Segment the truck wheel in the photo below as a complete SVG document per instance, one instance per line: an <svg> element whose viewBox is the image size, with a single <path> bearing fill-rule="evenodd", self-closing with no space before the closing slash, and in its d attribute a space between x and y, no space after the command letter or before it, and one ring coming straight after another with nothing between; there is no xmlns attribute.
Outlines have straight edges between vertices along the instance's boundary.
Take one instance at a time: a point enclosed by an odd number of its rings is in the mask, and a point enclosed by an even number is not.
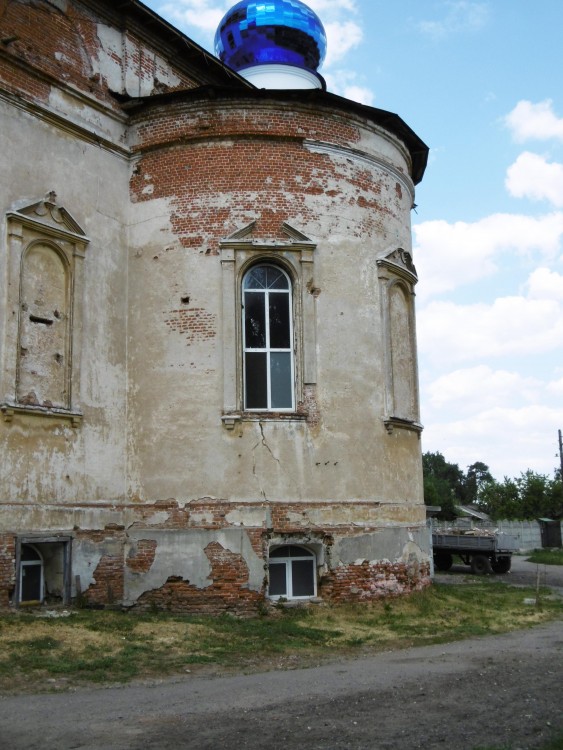
<svg viewBox="0 0 563 750"><path fill-rule="evenodd" d="M453 562L453 558L451 554L446 552L436 552L433 557L434 557L434 564L437 570L442 571L448 571L452 566Z"/></svg>
<svg viewBox="0 0 563 750"><path fill-rule="evenodd" d="M477 575L481 575L488 574L492 572L491 564L489 559L487 556L478 554L479 555L473 555L471 561L471 570L473 574Z"/></svg>
<svg viewBox="0 0 563 750"><path fill-rule="evenodd" d="M509 572L511 568L511 556L503 556L501 557L497 557L496 560L491 562L493 572L499 574L505 574Z"/></svg>

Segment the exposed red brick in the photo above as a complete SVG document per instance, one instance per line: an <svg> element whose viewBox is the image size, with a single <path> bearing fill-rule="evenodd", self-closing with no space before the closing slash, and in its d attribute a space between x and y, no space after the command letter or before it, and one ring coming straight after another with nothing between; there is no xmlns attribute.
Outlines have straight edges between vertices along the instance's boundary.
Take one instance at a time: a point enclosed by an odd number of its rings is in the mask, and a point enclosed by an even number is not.
<svg viewBox="0 0 563 750"><path fill-rule="evenodd" d="M10 603L10 598L13 592L15 585L15 546L16 540L14 536L9 534L0 534L0 609L7 608Z"/></svg>
<svg viewBox="0 0 563 750"><path fill-rule="evenodd" d="M154 561L156 552L157 543L153 540L139 540L134 549L131 550L126 561L127 568L134 572L145 573L149 571Z"/></svg>
<svg viewBox="0 0 563 750"><path fill-rule="evenodd" d="M133 609L139 611L155 609L187 614L214 615L228 612L242 616L255 614L264 598L264 591L256 592L247 588L249 572L248 567L240 555L225 549L216 541L205 547L205 553L208 558L212 568L210 576L212 582L208 587L199 588L178 577L170 577L161 588L147 592L138 599Z"/></svg>

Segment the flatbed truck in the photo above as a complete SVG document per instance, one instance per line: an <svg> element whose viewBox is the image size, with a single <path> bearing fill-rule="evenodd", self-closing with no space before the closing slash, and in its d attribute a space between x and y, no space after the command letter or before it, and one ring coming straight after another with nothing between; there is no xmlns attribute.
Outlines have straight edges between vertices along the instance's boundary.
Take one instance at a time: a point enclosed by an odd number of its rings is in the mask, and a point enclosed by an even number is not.
<svg viewBox="0 0 563 750"><path fill-rule="evenodd" d="M440 571L446 571L450 569L453 563L453 555L459 557L464 564L470 566L473 573L479 575L490 573L504 574L510 571L512 554L518 550L517 540L513 536L500 532L479 534L478 530L470 533L443 533L435 530L432 534L434 567Z"/></svg>

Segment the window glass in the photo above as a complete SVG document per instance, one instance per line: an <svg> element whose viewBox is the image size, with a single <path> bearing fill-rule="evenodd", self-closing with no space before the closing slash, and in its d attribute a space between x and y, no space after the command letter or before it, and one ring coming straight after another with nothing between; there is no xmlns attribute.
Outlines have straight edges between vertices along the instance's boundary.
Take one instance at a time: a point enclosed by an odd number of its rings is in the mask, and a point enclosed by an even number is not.
<svg viewBox="0 0 563 750"><path fill-rule="evenodd" d="M268 295L269 299L269 321L270 347L273 349L286 349L290 347L290 322L289 295L286 293L277 293L273 292Z"/></svg>
<svg viewBox="0 0 563 750"><path fill-rule="evenodd" d="M270 358L271 407L274 409L291 409L292 403L291 353L287 352L272 352Z"/></svg>
<svg viewBox="0 0 563 750"><path fill-rule="evenodd" d="M265 305L265 295L261 293L250 292L246 292L244 302L245 324L245 339L247 348L258 349L266 348L266 328Z"/></svg>
<svg viewBox="0 0 563 750"><path fill-rule="evenodd" d="M314 581L314 569L313 560L293 560L291 563L292 589L292 596L296 597L307 596L313 596L315 592Z"/></svg>
<svg viewBox="0 0 563 750"><path fill-rule="evenodd" d="M41 561L41 557L37 551L32 547L28 545L22 545L21 552L21 561Z"/></svg>
<svg viewBox="0 0 563 750"><path fill-rule="evenodd" d="M246 384L246 407L250 409L268 409L267 377L267 353L261 353L247 352L245 356Z"/></svg>
<svg viewBox="0 0 563 750"><path fill-rule="evenodd" d="M286 563L278 564L274 563L269 565L269 594L272 596L287 596L286 570Z"/></svg>

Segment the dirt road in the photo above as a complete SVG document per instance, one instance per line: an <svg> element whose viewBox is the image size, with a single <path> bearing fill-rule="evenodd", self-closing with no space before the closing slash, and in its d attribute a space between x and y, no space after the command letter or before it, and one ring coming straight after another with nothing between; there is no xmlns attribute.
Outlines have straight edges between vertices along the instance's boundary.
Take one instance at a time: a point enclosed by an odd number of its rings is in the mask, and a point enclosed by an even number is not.
<svg viewBox="0 0 563 750"><path fill-rule="evenodd" d="M506 635L388 653L352 660L339 660L314 668L222 677L190 676L151 684L51 694L0 697L0 749L5 750L41 750L45 748L99 750L189 749L206 750L345 750L416 749L473 750L480 747L523 749L540 747L552 734L563 732L563 621ZM528 584L537 578L537 567L516 558L513 574L502 579L512 584ZM557 589L563 585L563 570L549 566L547 582ZM449 583L463 583L464 574L449 575Z"/></svg>
<svg viewBox="0 0 563 750"><path fill-rule="evenodd" d="M29 750L85 748L92 750L190 749L311 750L377 750L381 748L469 750L482 746L535 748L563 726L563 623L559 622L512 634L384 654L359 660L337 662L311 669L212 678L190 677L153 684L55 694L9 697L0 700L0 746L6 750Z"/></svg>

